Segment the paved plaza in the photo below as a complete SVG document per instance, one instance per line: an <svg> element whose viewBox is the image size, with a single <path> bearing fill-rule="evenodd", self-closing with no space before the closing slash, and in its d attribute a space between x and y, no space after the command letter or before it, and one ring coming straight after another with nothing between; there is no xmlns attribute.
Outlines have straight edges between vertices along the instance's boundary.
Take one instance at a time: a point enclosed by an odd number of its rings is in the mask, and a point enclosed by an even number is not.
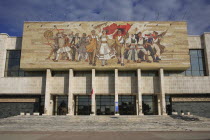
<svg viewBox="0 0 210 140"><path fill-rule="evenodd" d="M149 115L145 116L18 116L0 119L0 132L7 131L66 131L99 131L103 132L114 131L210 131L210 118L207 118L195 116L168 116Z"/></svg>
<svg viewBox="0 0 210 140"><path fill-rule="evenodd" d="M129 131L111 132L94 132L90 131L92 132L0 132L0 140L51 140L138 140L188 140L210 140L210 133L208 132L181 132L177 131L169 132L140 132L135 131L127 132Z"/></svg>

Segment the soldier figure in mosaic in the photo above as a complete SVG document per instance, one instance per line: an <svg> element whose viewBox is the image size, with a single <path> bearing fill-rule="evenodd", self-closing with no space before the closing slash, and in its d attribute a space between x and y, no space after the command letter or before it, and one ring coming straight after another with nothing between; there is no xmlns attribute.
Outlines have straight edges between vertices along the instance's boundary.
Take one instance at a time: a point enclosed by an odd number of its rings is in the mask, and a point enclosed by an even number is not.
<svg viewBox="0 0 210 140"><path fill-rule="evenodd" d="M98 43L99 39L97 35L96 34L95 30L92 30L91 33L92 34L88 36L89 38L89 43L86 47L87 52L88 54L89 60L89 64L95 66L96 66L96 60L97 62L96 58L97 60L96 54L98 47Z"/></svg>
<svg viewBox="0 0 210 140"><path fill-rule="evenodd" d="M134 34L129 35L131 36L126 40L126 48L128 51L128 58L126 59L128 59L127 63L131 62L129 61L132 60L135 62L139 59L138 58L137 54L136 45L137 41Z"/></svg>
<svg viewBox="0 0 210 140"><path fill-rule="evenodd" d="M59 48L56 53L56 59L53 61L57 62L58 62L58 61L60 54L67 54L68 58L69 61L71 58L71 53L70 55L71 48L69 46L69 39L66 34L65 35L62 31L61 33L58 33L58 46Z"/></svg>
<svg viewBox="0 0 210 140"><path fill-rule="evenodd" d="M153 62L159 62L157 59L156 61L154 49L152 48L153 42L153 36L150 32L149 34L145 35L147 37L145 45L145 48L149 53L153 60Z"/></svg>
<svg viewBox="0 0 210 140"><path fill-rule="evenodd" d="M73 38L71 42L71 46L73 51L72 57L73 55L73 60L76 61L80 61L78 59L79 51L78 50L80 46L79 45L80 40L79 33L76 33Z"/></svg>
<svg viewBox="0 0 210 140"><path fill-rule="evenodd" d="M118 60L118 64L121 64L121 66L124 66L124 58L125 46L125 42L126 36L122 34L122 32L123 31L119 30L118 29L117 34L115 37L115 46L117 54L116 55Z"/></svg>
<svg viewBox="0 0 210 140"><path fill-rule="evenodd" d="M139 31L137 32L137 28L135 29L137 33L136 32L135 36L137 41L137 46L136 47L138 59L137 62L141 63L139 62L144 61L145 61L149 63L151 63L151 61L149 59L148 53L146 49L145 48L145 41L146 41L144 37L142 36L142 32Z"/></svg>
<svg viewBox="0 0 210 140"><path fill-rule="evenodd" d="M152 46L155 52L156 60L161 60L160 55L164 52L165 46L161 45L160 42L162 38L167 32L167 29L166 31L162 33L159 35L158 32L154 31L153 34L153 45Z"/></svg>
<svg viewBox="0 0 210 140"><path fill-rule="evenodd" d="M50 58L54 53L54 61L56 57L56 53L58 49L58 35L57 33L55 37L53 37L53 32L50 30L48 30L44 32L44 36L47 40L49 42L45 44L48 45L50 45L51 49L49 54L47 58L46 59L46 60L50 60ZM50 40L53 40L54 42L55 43L50 43L49 39Z"/></svg>
<svg viewBox="0 0 210 140"><path fill-rule="evenodd" d="M86 47L88 44L87 36L86 33L83 33L81 39L80 37L79 47L77 51L78 51L78 57L76 58L78 62L79 61L82 59L85 59L83 60L88 61L88 55L86 51Z"/></svg>

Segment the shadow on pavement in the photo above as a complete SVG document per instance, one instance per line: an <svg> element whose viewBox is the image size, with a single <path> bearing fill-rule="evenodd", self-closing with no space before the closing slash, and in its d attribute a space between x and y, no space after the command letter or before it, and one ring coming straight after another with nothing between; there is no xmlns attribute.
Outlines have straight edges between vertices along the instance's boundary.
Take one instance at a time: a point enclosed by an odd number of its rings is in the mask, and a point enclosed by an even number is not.
<svg viewBox="0 0 210 140"><path fill-rule="evenodd" d="M186 121L200 121L200 119L194 116L186 116L174 115L170 115L171 118L176 119L180 119Z"/></svg>

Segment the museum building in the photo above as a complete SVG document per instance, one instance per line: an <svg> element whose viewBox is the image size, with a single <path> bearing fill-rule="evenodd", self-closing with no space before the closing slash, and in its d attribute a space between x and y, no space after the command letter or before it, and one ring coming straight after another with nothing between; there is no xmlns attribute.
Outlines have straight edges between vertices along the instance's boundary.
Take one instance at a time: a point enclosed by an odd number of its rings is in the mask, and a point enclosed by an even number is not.
<svg viewBox="0 0 210 140"><path fill-rule="evenodd" d="M30 28L25 21L23 37L12 37L5 33L0 33L0 118L18 115L22 112L32 114L37 112L41 115L67 115L71 116L78 115L171 115L173 111L179 114L189 112L194 115L205 117L210 117L210 33L204 33L203 35L193 36L187 35L187 52L189 56L190 64L186 69L182 69L174 67L169 68L165 67L148 67L140 66L134 67L127 65L127 61L125 61L126 68L121 68L122 66L108 68L104 67L96 67L101 64L99 62L94 66L79 68L72 66L62 67L61 64L65 66L67 62L60 61L56 62L50 60L44 63L39 61L42 65L33 64L32 59L28 57L24 54L34 51L33 47L27 50L28 45L26 39L24 40L25 36L30 35L26 28ZM36 49L37 53L33 56L38 56L33 59L36 61L43 56ZM39 22L39 28L46 25ZM35 39L28 41L36 44ZM52 62L52 67L46 66ZM30 65L28 68L25 62ZM47 52L43 48L42 52ZM145 64L142 62L137 65ZM22 61L24 64L21 66ZM76 66L76 62L73 62ZM181 44L182 42L177 42Z"/></svg>

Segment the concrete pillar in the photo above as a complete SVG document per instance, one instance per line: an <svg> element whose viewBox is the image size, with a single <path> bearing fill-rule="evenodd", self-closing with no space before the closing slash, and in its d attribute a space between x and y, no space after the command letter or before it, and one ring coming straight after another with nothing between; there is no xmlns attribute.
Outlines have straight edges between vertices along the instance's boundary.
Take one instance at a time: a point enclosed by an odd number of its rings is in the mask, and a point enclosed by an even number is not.
<svg viewBox="0 0 210 140"><path fill-rule="evenodd" d="M161 115L161 98L160 94L158 96L157 94L157 99L158 101L157 100L158 104L158 115Z"/></svg>
<svg viewBox="0 0 210 140"><path fill-rule="evenodd" d="M55 101L54 99L54 107L55 105L54 111L54 115L57 115L58 113L58 106L57 108L58 104L58 95L55 99L54 97Z"/></svg>
<svg viewBox="0 0 210 140"><path fill-rule="evenodd" d="M6 62L7 47L7 38L10 36L4 33L0 33L0 53L1 51L0 58L0 77L4 77L5 68Z"/></svg>
<svg viewBox="0 0 210 140"><path fill-rule="evenodd" d="M47 69L46 74L46 80L45 95L45 101L44 114L42 115L53 115L53 101L52 97L50 93L50 89L51 75L51 70L49 69Z"/></svg>
<svg viewBox="0 0 210 140"><path fill-rule="evenodd" d="M142 84L141 81L141 69L137 69L137 87L138 91L137 98L137 106L138 110L137 115L143 115L142 110L143 112L142 99L141 84Z"/></svg>
<svg viewBox="0 0 210 140"><path fill-rule="evenodd" d="M201 40L204 45L203 44L204 50L205 59L206 73L209 77L210 75L210 33L204 33L203 38L202 36L202 40Z"/></svg>
<svg viewBox="0 0 210 140"><path fill-rule="evenodd" d="M68 114L66 115L73 116L74 114L74 106L73 91L73 69L69 69L69 81L68 96Z"/></svg>
<svg viewBox="0 0 210 140"><path fill-rule="evenodd" d="M115 69L115 115L119 115L119 108L118 95L118 80L119 82L118 77L118 69Z"/></svg>
<svg viewBox="0 0 210 140"><path fill-rule="evenodd" d="M161 114L163 115L167 115L166 112L166 106L165 93L164 78L164 72L163 68L160 68L159 73L160 88L160 94L161 108Z"/></svg>
<svg viewBox="0 0 210 140"><path fill-rule="evenodd" d="M92 101L91 104L91 115L94 115L92 116L96 115L96 105L95 94L96 90L95 85L95 69L92 69L92 87L91 100Z"/></svg>

